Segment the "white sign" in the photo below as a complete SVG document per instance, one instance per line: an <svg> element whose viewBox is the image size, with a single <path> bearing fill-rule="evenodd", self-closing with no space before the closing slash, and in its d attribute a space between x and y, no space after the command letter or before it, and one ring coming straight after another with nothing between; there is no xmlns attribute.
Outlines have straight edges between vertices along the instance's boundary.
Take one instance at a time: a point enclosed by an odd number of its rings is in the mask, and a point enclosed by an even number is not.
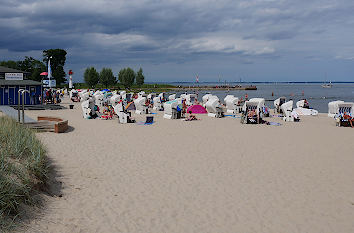
<svg viewBox="0 0 354 233"><path fill-rule="evenodd" d="M5 80L23 80L23 73L5 73Z"/></svg>
<svg viewBox="0 0 354 233"><path fill-rule="evenodd" d="M43 82L43 87L56 87L56 80L52 79L50 80L43 80L43 81L42 84Z"/></svg>

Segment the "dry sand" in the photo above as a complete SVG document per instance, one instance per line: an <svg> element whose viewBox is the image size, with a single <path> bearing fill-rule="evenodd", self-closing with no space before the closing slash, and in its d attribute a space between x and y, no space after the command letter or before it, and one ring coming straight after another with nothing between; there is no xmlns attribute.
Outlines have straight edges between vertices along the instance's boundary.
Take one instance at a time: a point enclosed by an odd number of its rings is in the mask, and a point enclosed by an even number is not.
<svg viewBox="0 0 354 233"><path fill-rule="evenodd" d="M202 116L200 121L189 122L163 119L161 114L155 115L156 124L148 126L129 124L118 124L116 120L86 120L82 118L80 105L75 103L75 110L68 109L57 111L27 111L27 115L34 118L38 115L58 116L69 120L70 131L62 134L46 133L38 133L38 136L48 148L49 156L56 168L63 186L60 191L64 196L45 196L45 205L37 217L26 220L28 232L214 232L316 232L320 233L347 232L354 232L354 129L336 127L333 119L327 118L324 113L317 117L303 117L300 123L283 122L278 118L269 118L270 121L282 122L283 126L253 125L242 125L239 119L231 118L218 119Z"/></svg>

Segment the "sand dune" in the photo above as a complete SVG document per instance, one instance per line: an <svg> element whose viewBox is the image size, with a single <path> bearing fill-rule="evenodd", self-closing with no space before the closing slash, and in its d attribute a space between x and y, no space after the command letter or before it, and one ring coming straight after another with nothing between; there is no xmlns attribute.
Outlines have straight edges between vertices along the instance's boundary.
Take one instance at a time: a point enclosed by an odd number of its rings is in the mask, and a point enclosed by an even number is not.
<svg viewBox="0 0 354 233"><path fill-rule="evenodd" d="M116 120L83 120L80 107L77 103L74 110L67 109L58 111L27 111L28 115L33 118L39 115L59 116L70 121L71 131L63 134L39 133L38 137L47 145L49 154L59 174L58 180L63 181L62 196L45 196L46 202L44 209L39 211L39 217L27 219L27 232L250 232L354 232L354 156L353 129L335 127L335 122L324 115L316 117L303 117L301 123L286 123L277 118L270 118L271 121L282 122L283 126L253 125L241 125L239 119L231 118L217 119L201 116L201 121L189 122L162 119L162 114L155 115L156 124L145 126L133 124L119 125ZM138 120L142 120L144 116L137 116Z"/></svg>

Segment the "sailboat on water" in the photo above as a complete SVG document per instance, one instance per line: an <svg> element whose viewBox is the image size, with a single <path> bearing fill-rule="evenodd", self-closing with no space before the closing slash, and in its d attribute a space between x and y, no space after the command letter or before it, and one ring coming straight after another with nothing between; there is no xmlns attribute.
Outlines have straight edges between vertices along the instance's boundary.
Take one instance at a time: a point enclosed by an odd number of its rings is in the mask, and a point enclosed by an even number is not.
<svg viewBox="0 0 354 233"><path fill-rule="evenodd" d="M321 85L323 89L324 88L332 88L332 84L330 81L329 83L325 83Z"/></svg>
<svg viewBox="0 0 354 233"><path fill-rule="evenodd" d="M323 89L324 88L332 88L332 84L331 81L328 83L324 83L321 85ZM325 74L326 80L327 78L327 71Z"/></svg>

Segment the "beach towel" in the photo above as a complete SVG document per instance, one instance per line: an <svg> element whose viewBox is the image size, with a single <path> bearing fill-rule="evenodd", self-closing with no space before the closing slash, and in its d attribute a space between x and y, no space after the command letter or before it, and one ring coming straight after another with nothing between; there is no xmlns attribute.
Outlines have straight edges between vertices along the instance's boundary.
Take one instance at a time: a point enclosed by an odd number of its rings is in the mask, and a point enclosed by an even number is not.
<svg viewBox="0 0 354 233"><path fill-rule="evenodd" d="M281 123L273 122L268 122L265 124L269 125L280 126L283 125Z"/></svg>
<svg viewBox="0 0 354 233"><path fill-rule="evenodd" d="M153 116L148 116L147 115L146 120L145 122L138 122L135 124L142 125L152 125L154 123Z"/></svg>

